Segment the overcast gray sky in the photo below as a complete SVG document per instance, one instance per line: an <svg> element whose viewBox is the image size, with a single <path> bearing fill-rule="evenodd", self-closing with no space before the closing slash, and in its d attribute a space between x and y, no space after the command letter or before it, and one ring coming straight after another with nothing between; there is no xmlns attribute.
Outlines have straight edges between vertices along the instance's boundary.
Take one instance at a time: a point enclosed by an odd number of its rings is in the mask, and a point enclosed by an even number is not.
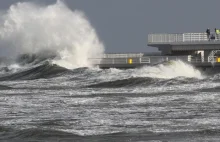
<svg viewBox="0 0 220 142"><path fill-rule="evenodd" d="M204 32L208 28L214 29L215 27L220 29L220 0L65 0L65 2L69 8L84 11L93 26L96 30L100 38L104 43L106 48L106 52L110 53L121 52L143 52L156 51L152 48L147 47L147 35L150 33L168 33L191 32ZM10 5L14 3L19 2L19 0L0 0L0 9L8 9ZM57 0L29 0L46 4L55 3Z"/></svg>

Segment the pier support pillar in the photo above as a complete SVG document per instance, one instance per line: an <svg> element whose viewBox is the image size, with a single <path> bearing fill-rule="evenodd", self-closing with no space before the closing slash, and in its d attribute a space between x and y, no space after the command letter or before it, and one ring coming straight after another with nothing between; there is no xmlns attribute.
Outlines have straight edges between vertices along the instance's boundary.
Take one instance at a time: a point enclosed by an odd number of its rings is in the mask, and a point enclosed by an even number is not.
<svg viewBox="0 0 220 142"><path fill-rule="evenodd" d="M208 57L211 51L212 50L205 50L204 53L204 62L208 62Z"/></svg>

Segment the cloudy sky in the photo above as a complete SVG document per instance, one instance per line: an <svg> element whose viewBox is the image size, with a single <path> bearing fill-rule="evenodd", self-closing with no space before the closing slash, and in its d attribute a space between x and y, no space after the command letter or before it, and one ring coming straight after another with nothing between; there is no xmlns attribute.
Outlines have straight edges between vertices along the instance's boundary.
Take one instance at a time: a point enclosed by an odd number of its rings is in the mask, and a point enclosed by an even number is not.
<svg viewBox="0 0 220 142"><path fill-rule="evenodd" d="M215 27L220 29L220 0L65 0L66 5L73 10L77 9L83 11L89 19L91 23L96 30L100 38L104 43L106 48L106 52L110 53L121 52L142 52L157 51L153 48L147 47L147 35L150 33L169 33L192 32L204 32L208 28L214 29ZM0 0L0 9L8 9L10 5L14 3L19 2L19 0ZM55 3L57 0L29 0L39 3L48 4Z"/></svg>

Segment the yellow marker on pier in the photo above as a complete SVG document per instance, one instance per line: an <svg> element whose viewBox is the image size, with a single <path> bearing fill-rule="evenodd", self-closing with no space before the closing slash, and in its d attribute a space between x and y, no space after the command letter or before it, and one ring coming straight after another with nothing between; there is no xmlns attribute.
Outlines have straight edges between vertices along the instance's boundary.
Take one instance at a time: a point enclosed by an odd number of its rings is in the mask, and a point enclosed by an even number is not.
<svg viewBox="0 0 220 142"><path fill-rule="evenodd" d="M131 64L133 63L133 60L132 59L128 59L128 63Z"/></svg>

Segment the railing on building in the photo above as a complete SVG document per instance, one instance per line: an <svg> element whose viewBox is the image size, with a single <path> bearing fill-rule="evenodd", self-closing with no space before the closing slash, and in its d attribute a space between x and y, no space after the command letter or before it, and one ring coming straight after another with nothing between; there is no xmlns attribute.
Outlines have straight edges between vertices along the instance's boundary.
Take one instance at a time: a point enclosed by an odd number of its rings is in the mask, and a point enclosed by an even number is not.
<svg viewBox="0 0 220 142"><path fill-rule="evenodd" d="M208 41L209 39L209 38L206 33L181 33L179 34L149 34L148 37L148 43L165 43L182 42L193 42ZM215 40L220 40L217 37L219 36L215 36Z"/></svg>

